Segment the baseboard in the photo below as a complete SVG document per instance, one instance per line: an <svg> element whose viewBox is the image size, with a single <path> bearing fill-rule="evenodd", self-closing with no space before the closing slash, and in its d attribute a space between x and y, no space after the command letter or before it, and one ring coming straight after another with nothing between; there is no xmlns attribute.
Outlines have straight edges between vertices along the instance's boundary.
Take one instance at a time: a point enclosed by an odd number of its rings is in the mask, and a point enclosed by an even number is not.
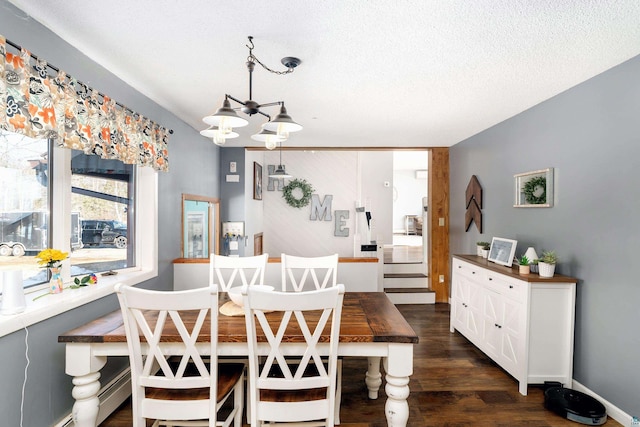
<svg viewBox="0 0 640 427"><path fill-rule="evenodd" d="M634 417L630 415L598 395L586 387L575 380L573 380L572 385L572 389L576 390L591 396L602 403L605 406L608 417L613 419L619 423L626 427L636 426L639 424L632 424ZM637 419L638 416L635 417Z"/></svg>
<svg viewBox="0 0 640 427"><path fill-rule="evenodd" d="M125 368L120 374L101 389L98 394L100 405L98 416L98 424L102 423L105 419L121 405L131 394L130 368ZM72 418L72 414L69 414L53 427L71 427L75 425Z"/></svg>

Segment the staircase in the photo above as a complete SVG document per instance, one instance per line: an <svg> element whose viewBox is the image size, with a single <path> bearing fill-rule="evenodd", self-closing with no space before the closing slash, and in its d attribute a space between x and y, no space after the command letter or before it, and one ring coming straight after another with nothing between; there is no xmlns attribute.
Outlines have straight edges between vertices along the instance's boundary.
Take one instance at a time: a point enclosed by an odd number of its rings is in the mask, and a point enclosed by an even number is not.
<svg viewBox="0 0 640 427"><path fill-rule="evenodd" d="M403 260L402 257L395 257L385 256L383 283L384 291L394 304L435 304L435 292L429 289L429 282L425 266L423 263L409 259Z"/></svg>

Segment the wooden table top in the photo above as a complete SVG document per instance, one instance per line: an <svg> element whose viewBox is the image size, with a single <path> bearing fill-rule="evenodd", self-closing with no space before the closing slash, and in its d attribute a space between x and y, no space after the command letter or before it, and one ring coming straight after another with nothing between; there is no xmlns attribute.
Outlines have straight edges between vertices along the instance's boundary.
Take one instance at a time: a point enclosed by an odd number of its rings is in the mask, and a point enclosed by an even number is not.
<svg viewBox="0 0 640 427"><path fill-rule="evenodd" d="M341 326L340 342L371 342L418 343L418 336L395 306L383 292L347 292L344 297ZM58 342L69 343L93 343L126 342L126 337L121 312L117 310L84 325L59 335ZM218 318L218 342L246 342L246 330L244 316L227 316L220 314ZM287 342L303 342L304 340L299 330L287 330L285 338ZM168 342L177 341L176 336L167 328L161 340ZM204 327L199 341L206 341L210 331ZM279 313L271 313L269 320L278 323ZM228 301L226 294L220 294L220 306Z"/></svg>

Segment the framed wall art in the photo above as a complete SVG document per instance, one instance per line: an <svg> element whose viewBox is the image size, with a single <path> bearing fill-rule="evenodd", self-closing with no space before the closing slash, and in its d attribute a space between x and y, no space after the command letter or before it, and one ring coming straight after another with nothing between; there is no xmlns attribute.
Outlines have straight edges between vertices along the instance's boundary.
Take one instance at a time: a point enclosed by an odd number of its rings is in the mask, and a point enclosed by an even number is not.
<svg viewBox="0 0 640 427"><path fill-rule="evenodd" d="M258 163L254 161L254 177L253 200L262 200L262 166Z"/></svg>
<svg viewBox="0 0 640 427"><path fill-rule="evenodd" d="M515 199L514 207L552 207L554 198L553 193L554 184L553 179L553 168L543 169L514 175Z"/></svg>
<svg viewBox="0 0 640 427"><path fill-rule="evenodd" d="M517 240L508 239L497 237L493 237L488 257L488 261L507 266L511 268L517 244Z"/></svg>

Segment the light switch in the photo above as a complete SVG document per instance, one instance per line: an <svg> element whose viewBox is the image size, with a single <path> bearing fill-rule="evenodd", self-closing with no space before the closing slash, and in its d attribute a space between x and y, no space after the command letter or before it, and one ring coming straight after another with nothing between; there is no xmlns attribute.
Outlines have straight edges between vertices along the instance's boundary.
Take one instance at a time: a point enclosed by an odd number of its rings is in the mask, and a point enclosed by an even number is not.
<svg viewBox="0 0 640 427"><path fill-rule="evenodd" d="M439 219L439 226L444 226L445 224L445 218L441 217Z"/></svg>
<svg viewBox="0 0 640 427"><path fill-rule="evenodd" d="M239 175L226 175L226 182L240 182L239 177Z"/></svg>

